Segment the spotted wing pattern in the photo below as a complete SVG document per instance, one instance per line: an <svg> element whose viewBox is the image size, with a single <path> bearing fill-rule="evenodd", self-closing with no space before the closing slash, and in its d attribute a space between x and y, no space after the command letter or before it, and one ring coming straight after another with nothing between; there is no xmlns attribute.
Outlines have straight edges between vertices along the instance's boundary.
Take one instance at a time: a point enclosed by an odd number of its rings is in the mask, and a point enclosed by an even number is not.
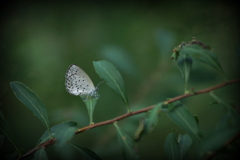
<svg viewBox="0 0 240 160"><path fill-rule="evenodd" d="M67 90L70 94L78 96L78 95L83 96L92 96L96 94L96 89L92 81L89 77L81 68L74 64L73 64L71 65L70 65L66 73L66 78L65 85Z"/></svg>

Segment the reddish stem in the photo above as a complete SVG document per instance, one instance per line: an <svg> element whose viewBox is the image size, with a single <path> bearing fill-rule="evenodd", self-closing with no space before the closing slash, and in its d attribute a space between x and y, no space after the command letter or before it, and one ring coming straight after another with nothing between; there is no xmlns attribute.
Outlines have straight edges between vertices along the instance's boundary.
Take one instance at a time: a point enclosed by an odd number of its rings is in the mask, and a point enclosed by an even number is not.
<svg viewBox="0 0 240 160"><path fill-rule="evenodd" d="M150 106L133 112L127 113L118 117L112 119L97 123L86 126L77 130L75 134L78 134L86 131L90 129L105 125L115 123L113 122L119 121L128 117L145 112L146 112L154 108L156 106L154 105ZM169 103L185 98L200 94L206 93L228 85L240 82L240 79L236 79L234 80L228 81L212 87L201 90L196 92L184 94L173 98L165 101L162 103ZM34 148L19 158L17 159L19 160L23 159L31 155L37 151L38 149L45 148L55 143L57 141L54 139L52 139L45 142ZM216 155L214 153L213 155L208 155L210 156L206 159L209 159Z"/></svg>

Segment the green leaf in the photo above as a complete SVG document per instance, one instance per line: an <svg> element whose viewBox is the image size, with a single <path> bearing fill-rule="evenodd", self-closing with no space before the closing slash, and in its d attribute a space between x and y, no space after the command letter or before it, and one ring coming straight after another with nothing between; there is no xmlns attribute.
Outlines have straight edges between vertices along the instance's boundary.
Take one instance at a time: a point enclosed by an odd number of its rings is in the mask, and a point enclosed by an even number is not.
<svg viewBox="0 0 240 160"><path fill-rule="evenodd" d="M78 152L87 160L101 160L101 159L97 154L90 150L84 147L74 144L70 143L75 149L77 149Z"/></svg>
<svg viewBox="0 0 240 160"><path fill-rule="evenodd" d="M56 140L56 144L57 149L61 149L61 147L65 145L68 141L70 141L75 134L75 133L77 129L77 123L72 121L68 121L54 126L50 128L50 130L53 138L54 137ZM39 140L37 144L38 145L45 142L50 139L48 135L47 131L45 131L41 138Z"/></svg>
<svg viewBox="0 0 240 160"><path fill-rule="evenodd" d="M126 91L125 84L121 75L114 65L108 61L102 60L101 61L93 62L93 64L95 68L96 71L101 78L104 79L104 80L108 86L114 90L122 99L127 106L128 106L128 101Z"/></svg>
<svg viewBox="0 0 240 160"><path fill-rule="evenodd" d="M26 107L32 111L33 111L34 115L38 117L42 122L47 129L48 131L49 129L49 123L48 116L46 111L45 106L44 104L36 94L26 86L23 84L17 81L13 82L10 82L10 85L13 91L16 96Z"/></svg>
<svg viewBox="0 0 240 160"><path fill-rule="evenodd" d="M33 160L48 160L48 157L44 148L43 148L39 149L39 150L35 152Z"/></svg>
<svg viewBox="0 0 240 160"><path fill-rule="evenodd" d="M194 117L189 111L186 106L179 101L176 101L169 104L168 105L169 109L170 107L171 109L167 111L167 114L173 122L174 122L187 133L193 138L198 139L196 140L200 141L200 138L198 134L199 134L199 130L198 125Z"/></svg>
<svg viewBox="0 0 240 160"><path fill-rule="evenodd" d="M139 123L137 130L135 131L134 138L135 141L139 141L146 132L145 129L146 131L146 120L145 119L141 119L140 118Z"/></svg>
<svg viewBox="0 0 240 160"><path fill-rule="evenodd" d="M117 122L115 122L114 125L116 128L118 136L118 139L121 146L123 157L124 160L134 160L138 159L138 156L135 151L135 144L132 138L130 137L125 133L121 130L117 124Z"/></svg>
<svg viewBox="0 0 240 160"><path fill-rule="evenodd" d="M179 144L176 137L175 131L171 132L173 133L168 134L168 135L165 140L164 147L165 151L167 154L170 160L176 160L180 159L180 149Z"/></svg>
<svg viewBox="0 0 240 160"><path fill-rule="evenodd" d="M94 124L93 119L93 114L95 107L97 103L98 98L97 97L93 98L95 97L89 97L91 98L86 98L88 99L84 100L83 101L85 104L87 108L90 120L90 125L93 124Z"/></svg>
<svg viewBox="0 0 240 160"><path fill-rule="evenodd" d="M192 143L192 139L186 134L187 135L179 135L178 140L175 133L175 131L171 132L173 133L168 134L168 136L167 136L164 144L164 148L170 160L182 160L186 159L187 155L187 154Z"/></svg>
<svg viewBox="0 0 240 160"><path fill-rule="evenodd" d="M0 130L9 140L13 145L18 153L19 157L21 154L21 153L19 149L16 144L16 141L9 126L7 122L4 118L2 111L0 109Z"/></svg>
<svg viewBox="0 0 240 160"><path fill-rule="evenodd" d="M157 125L158 124L159 110L162 105L162 103L157 104L150 112L149 117L150 118L146 119L146 131L149 133L151 133Z"/></svg>
<svg viewBox="0 0 240 160"><path fill-rule="evenodd" d="M233 105L227 102L221 98L217 96L212 92L209 93L211 97L212 97L227 110L228 113L230 114L234 124L240 124L240 118L239 114L236 110Z"/></svg>
<svg viewBox="0 0 240 160"><path fill-rule="evenodd" d="M223 115L217 124L215 130L220 130L221 129L228 128L230 123L231 116L230 113L227 113Z"/></svg>
<svg viewBox="0 0 240 160"><path fill-rule="evenodd" d="M196 44L190 44L182 46L182 49L180 49L180 55L184 55L185 54L190 56L196 58L202 62L212 67L216 70L221 74L224 75L224 73L222 69L221 64L219 63L217 55L208 48L204 48L200 45Z"/></svg>
<svg viewBox="0 0 240 160"><path fill-rule="evenodd" d="M179 137L179 141L180 153L181 159L186 159L188 152L192 143L192 140L190 136L186 134L182 136L181 134Z"/></svg>
<svg viewBox="0 0 240 160"><path fill-rule="evenodd" d="M181 55L177 58L177 63L180 70L182 74L183 79L184 77L185 87L185 93L188 93L189 92L187 88L187 84L189 77L192 66L192 58L189 56L185 54Z"/></svg>
<svg viewBox="0 0 240 160"><path fill-rule="evenodd" d="M222 149L222 147L226 146L227 142L235 136L240 132L239 126L234 126L236 127L226 128L228 129L215 130L204 137L198 147L197 154L196 154L199 159L204 159L202 158L208 155L206 154Z"/></svg>

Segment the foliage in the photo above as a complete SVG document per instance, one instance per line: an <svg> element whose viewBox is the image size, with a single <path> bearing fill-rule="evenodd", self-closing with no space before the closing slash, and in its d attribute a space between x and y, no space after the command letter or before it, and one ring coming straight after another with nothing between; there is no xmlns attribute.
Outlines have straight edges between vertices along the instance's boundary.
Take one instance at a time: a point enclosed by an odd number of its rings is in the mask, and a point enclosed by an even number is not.
<svg viewBox="0 0 240 160"><path fill-rule="evenodd" d="M128 101L126 91L125 84L121 75L114 65L109 62L105 60L101 60L103 61L93 62L93 66L94 65L96 71L103 80L104 78L104 80L108 86L114 90L121 98L127 106L128 108ZM130 111L129 107L128 110L129 111Z"/></svg>
<svg viewBox="0 0 240 160"><path fill-rule="evenodd" d="M164 146L164 148L169 157L170 160L179 159L186 159L188 152L192 143L192 140L187 134L182 136L183 135L179 135L178 139L177 139L175 131L171 132L166 138Z"/></svg>
<svg viewBox="0 0 240 160"><path fill-rule="evenodd" d="M47 129L49 132L49 122L48 117L44 103L43 103L37 95L26 86L23 84L19 82L15 81L16 82L10 82L10 85L13 91L16 96L26 107L32 111L33 111L34 115L38 117L40 119ZM50 132L49 133L50 135Z"/></svg>
<svg viewBox="0 0 240 160"><path fill-rule="evenodd" d="M108 124L112 124L115 126L123 157L123 159L139 159L142 154L137 152L137 147L136 142L144 135L148 135L152 133L157 125L160 118L159 116L161 111L165 113L175 124L183 130L186 134L177 136L177 131L174 130L166 136L164 148L170 160L177 159L203 159L217 155L221 156L223 152L218 152L224 150L225 156L230 156L234 151L239 150L239 145L227 146L237 143L235 140L239 137L240 132L239 125L240 120L238 111L234 104L229 103L212 92L209 95L219 104L223 106L226 112L212 131L206 133L200 129L198 117L192 114L183 102L179 101L183 98L188 97L207 92L212 91L217 87L213 87L208 90L204 90L201 92L195 92L192 90L188 90L188 82L194 60L197 59L213 68L225 78L223 70L216 54L212 52L211 47L193 38L191 42L182 43L173 50L172 58L176 61L185 83L184 94L174 99L169 98L165 102L160 102L153 106L134 112L130 110L125 83L118 69L111 63L105 60L93 62L96 72L106 83L122 100L127 107L127 113L114 119L94 124L93 121L93 113L98 98L91 98L83 99L87 107L90 118L90 125L83 128L78 129L77 123L73 121L67 121L51 127L49 121L46 109L44 104L37 95L24 84L16 81L9 83L15 95L45 126L46 130L40 138L35 149L34 149L27 154L34 154L34 159L49 159L46 150L48 146L54 143L55 148L59 152L65 153L64 146L71 146L72 149L76 149L84 158L89 160L96 159L101 159L95 152L80 145L71 143L75 134L78 134L92 128ZM135 140L118 125L117 121L144 112L148 112L147 116L141 119L135 135ZM20 158L25 158L20 152L13 139L13 134L0 111L0 127L1 131L12 143L18 152ZM2 147L4 138L0 137ZM189 154L190 150L194 151L194 154ZM234 83L239 82L234 80Z"/></svg>

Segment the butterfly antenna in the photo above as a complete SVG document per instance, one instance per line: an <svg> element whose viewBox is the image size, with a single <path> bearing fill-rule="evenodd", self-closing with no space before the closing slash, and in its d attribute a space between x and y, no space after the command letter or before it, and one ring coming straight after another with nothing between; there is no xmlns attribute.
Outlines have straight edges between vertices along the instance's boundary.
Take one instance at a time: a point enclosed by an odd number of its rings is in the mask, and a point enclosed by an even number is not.
<svg viewBox="0 0 240 160"><path fill-rule="evenodd" d="M101 81L96 87L96 88L101 84L105 82L106 81Z"/></svg>

